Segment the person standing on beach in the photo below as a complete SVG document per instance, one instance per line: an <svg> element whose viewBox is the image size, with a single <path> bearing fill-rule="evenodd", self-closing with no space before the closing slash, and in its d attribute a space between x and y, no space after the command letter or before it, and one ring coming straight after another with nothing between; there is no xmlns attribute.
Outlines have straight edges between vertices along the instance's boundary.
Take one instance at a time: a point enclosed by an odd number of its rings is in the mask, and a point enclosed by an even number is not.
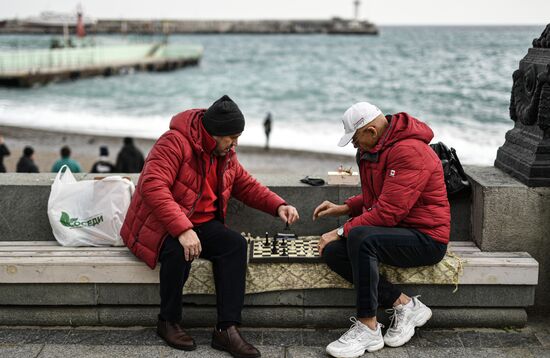
<svg viewBox="0 0 550 358"><path fill-rule="evenodd" d="M235 357L247 358L260 357L260 352L243 338L237 328L240 323L244 300L247 257L247 243L245 238L225 225L225 219L229 198L233 197L254 208L273 215L290 224L299 219L298 211L252 177L239 163L235 149L245 125L244 117L236 103L225 94L207 109L191 109L174 116L170 123L170 129L161 136L150 151L141 174L120 234L128 248L152 269L160 262L160 292L161 300L156 333L170 346L182 350L195 350L195 341L184 330L182 324L182 289L188 277L192 261L200 257L212 261L217 303L217 324L212 334L211 346L216 349L226 351Z"/></svg>
<svg viewBox="0 0 550 358"><path fill-rule="evenodd" d="M23 151L23 156L19 160L16 166L16 173L39 173L39 169L34 162L34 149L30 146L26 146Z"/></svg>
<svg viewBox="0 0 550 358"><path fill-rule="evenodd" d="M269 139L272 128L272 117L271 112L268 112L266 117L263 123L265 133L266 137L266 141L265 150L269 150Z"/></svg>
<svg viewBox="0 0 550 358"><path fill-rule="evenodd" d="M134 144L133 138L125 137L123 140L124 145L118 154L116 164L116 169L118 173L140 173L144 165L144 158L142 153Z"/></svg>
<svg viewBox="0 0 550 358"><path fill-rule="evenodd" d="M335 357L354 357L383 348L384 344L393 347L398 347L408 342L414 334L415 328L424 325L431 317L432 311L416 297L409 297L379 274L378 263L401 267L411 267L433 265L442 260L445 255L450 234L450 210L441 162L428 144L433 137L433 132L426 124L405 113L384 116L376 106L366 102L360 102L352 106L344 113L343 120L345 132L338 145L345 146L351 141L357 150L357 160L361 176L361 194L348 199L340 206L326 200L314 210L313 218L348 215L352 218L339 228L322 235L319 244L319 251L330 268L354 285L356 292L357 318L352 317L353 325L346 333L326 347L326 352ZM376 312L379 304L387 308L393 307L392 324L382 338L381 327L376 318Z"/></svg>
<svg viewBox="0 0 550 358"><path fill-rule="evenodd" d="M67 146L63 146L60 151L61 158L54 163L51 170L53 172L57 172L65 165L67 165L71 171L71 172L75 173L79 173L82 171L79 163L75 160L70 158L71 154L71 149Z"/></svg>
<svg viewBox="0 0 550 358"><path fill-rule="evenodd" d="M90 171L90 173L103 173L101 174L109 173L113 173L115 170L115 165L114 165L109 161L108 157L109 155L109 151L107 146L100 146L99 151L100 153L99 160L94 163Z"/></svg>
<svg viewBox="0 0 550 358"><path fill-rule="evenodd" d="M10 151L9 150L5 144L4 139L1 133L0 134L0 173L5 173L6 171L6 169L3 162L4 157L10 155Z"/></svg>

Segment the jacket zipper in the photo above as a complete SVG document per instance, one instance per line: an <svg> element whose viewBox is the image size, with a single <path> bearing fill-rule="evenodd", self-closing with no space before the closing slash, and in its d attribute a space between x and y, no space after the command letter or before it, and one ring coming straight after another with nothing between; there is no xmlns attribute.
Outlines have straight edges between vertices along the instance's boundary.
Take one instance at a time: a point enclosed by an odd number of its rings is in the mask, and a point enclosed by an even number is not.
<svg viewBox="0 0 550 358"><path fill-rule="evenodd" d="M224 222L225 218L223 214L223 209L224 205L223 200L223 186L224 174L228 166L231 159L231 157L227 157L224 164L223 168L218 175L218 188L219 208L218 206L219 217L222 222Z"/></svg>
<svg viewBox="0 0 550 358"><path fill-rule="evenodd" d="M194 211L196 206L200 199L202 195L203 187L203 182L205 181L201 181L201 182L198 195L191 208L187 215L189 219L191 217ZM206 170L205 168L202 160L200 160L203 177L204 178L206 178ZM201 157L202 155L203 151L202 153L201 151Z"/></svg>

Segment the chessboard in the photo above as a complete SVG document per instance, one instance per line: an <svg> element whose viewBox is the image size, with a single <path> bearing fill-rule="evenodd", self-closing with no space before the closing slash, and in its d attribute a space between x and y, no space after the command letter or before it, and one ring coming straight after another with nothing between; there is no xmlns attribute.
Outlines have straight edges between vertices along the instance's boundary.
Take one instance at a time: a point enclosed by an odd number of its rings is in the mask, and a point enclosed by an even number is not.
<svg viewBox="0 0 550 358"><path fill-rule="evenodd" d="M277 234L277 238L251 238L249 241L249 261L255 263L276 263L315 262L319 262L323 259L319 256L318 245L319 238L286 238L283 240L281 234Z"/></svg>

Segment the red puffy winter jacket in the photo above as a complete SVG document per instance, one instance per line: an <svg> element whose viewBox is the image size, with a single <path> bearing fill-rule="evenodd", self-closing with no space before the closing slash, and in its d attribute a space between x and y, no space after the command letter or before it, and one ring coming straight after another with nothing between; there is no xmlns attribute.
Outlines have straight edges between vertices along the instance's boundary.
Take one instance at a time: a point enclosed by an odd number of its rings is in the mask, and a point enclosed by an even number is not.
<svg viewBox="0 0 550 358"><path fill-rule="evenodd" d="M169 130L160 137L151 150L147 158L121 230L121 235L126 246L139 258L152 268L156 266L160 249L164 239L168 234L175 237L194 226L189 219L193 212L201 194L204 183L206 179L203 142L201 135L201 122L205 109L194 109L180 113L172 118ZM217 194L219 214L222 219L225 217L228 201L231 196L256 209L275 215L279 206L285 204L284 200L254 179L238 162L235 151L231 150L226 156L220 157ZM214 148L207 148L207 154Z"/></svg>
<svg viewBox="0 0 550 358"><path fill-rule="evenodd" d="M350 208L352 218L344 226L344 232L346 236L353 227L360 226L402 227L416 229L442 243L448 243L450 234L450 207L448 202L441 161L428 144L433 137L433 132L426 124L405 113L399 113L388 117L389 126L377 145L371 151L358 153L358 162L360 173L362 193L345 201Z"/></svg>

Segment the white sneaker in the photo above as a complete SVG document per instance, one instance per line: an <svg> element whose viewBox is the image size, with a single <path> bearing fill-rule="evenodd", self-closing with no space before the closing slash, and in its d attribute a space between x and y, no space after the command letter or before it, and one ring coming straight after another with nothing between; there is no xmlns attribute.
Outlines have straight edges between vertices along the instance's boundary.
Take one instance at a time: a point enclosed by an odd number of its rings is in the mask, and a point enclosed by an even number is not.
<svg viewBox="0 0 550 358"><path fill-rule="evenodd" d="M378 324L376 330L372 330L354 317L349 318L353 323L349 330L345 333L337 340L329 344L326 348L326 352L332 356L338 358L352 358L359 357L365 353L365 350L371 352L379 350L384 347L384 342L381 331L381 324Z"/></svg>
<svg viewBox="0 0 550 358"><path fill-rule="evenodd" d="M432 313L431 309L418 300L419 295L411 298L411 301L405 305L399 305L388 311L393 313L390 326L384 336L384 340L385 344L391 347L398 347L403 345L409 341L413 336L415 332L415 328L423 326L431 317Z"/></svg>

